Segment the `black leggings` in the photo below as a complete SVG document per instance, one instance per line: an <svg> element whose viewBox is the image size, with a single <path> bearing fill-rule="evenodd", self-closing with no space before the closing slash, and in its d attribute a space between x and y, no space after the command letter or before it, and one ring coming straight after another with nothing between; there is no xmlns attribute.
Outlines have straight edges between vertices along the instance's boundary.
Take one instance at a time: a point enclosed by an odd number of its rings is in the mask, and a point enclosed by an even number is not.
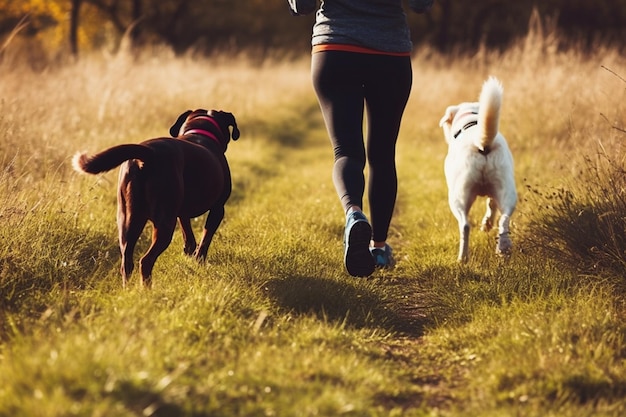
<svg viewBox="0 0 626 417"><path fill-rule="evenodd" d="M313 83L334 150L333 182L345 212L352 206L363 207L363 197L365 186L364 170L367 156L368 170L368 197L374 241L386 241L395 204L397 192L397 176L395 162L395 147L402 117L412 85L412 71L410 57L405 57L337 51L324 51L313 54L311 68ZM364 108L367 112L367 137L364 145L363 125Z"/></svg>

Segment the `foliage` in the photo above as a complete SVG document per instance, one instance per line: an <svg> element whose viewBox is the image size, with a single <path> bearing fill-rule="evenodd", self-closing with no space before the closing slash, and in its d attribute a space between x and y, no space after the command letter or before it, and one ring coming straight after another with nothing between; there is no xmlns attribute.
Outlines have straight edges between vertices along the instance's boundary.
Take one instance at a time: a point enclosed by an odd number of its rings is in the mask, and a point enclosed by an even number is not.
<svg viewBox="0 0 626 417"><path fill-rule="evenodd" d="M6 37L22 18L27 17L29 26L23 32L43 45L41 53L53 57L60 53L67 54L71 39L70 7L77 8L78 42L81 51L97 49L118 50L124 36L130 36L137 47L164 44L178 53L191 52L204 54L224 50L237 51L254 49L264 54L269 51L301 54L308 51L313 15L295 18L290 16L285 0L252 1L248 0L137 0L131 1L109 0L77 0L72 2L57 0L1 0L0 5L0 37ZM471 53L483 46L504 50L525 35L533 10L544 19L553 21L565 48L573 44L590 52L604 43L622 49L626 19L626 3L610 0L592 2L556 0L539 2L528 0L513 2L494 0L478 2L456 2L449 0L437 0L431 12L423 15L406 11L415 45L430 45L441 51L462 50Z"/></svg>
<svg viewBox="0 0 626 417"><path fill-rule="evenodd" d="M607 270L614 274L620 275L626 266L626 169L624 163L622 143L625 131L620 127L623 123L623 107L620 93L615 95L615 103L608 116L601 114L603 124L602 135L598 135L598 128L588 134L592 137L597 136L598 143L593 147L597 153L588 152L578 156L580 162L571 167L575 175L563 179L559 184L538 186L527 183L528 194L526 198L537 209L528 226L531 231L526 245L537 248L544 254L560 261L569 266L574 266L584 273L597 274ZM618 73L604 67L617 81L626 82Z"/></svg>

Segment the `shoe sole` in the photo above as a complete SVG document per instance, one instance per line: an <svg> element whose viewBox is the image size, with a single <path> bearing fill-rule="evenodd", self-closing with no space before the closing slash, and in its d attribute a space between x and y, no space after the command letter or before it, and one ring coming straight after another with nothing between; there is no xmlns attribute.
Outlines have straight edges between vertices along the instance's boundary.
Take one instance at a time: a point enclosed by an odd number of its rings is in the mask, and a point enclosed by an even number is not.
<svg viewBox="0 0 626 417"><path fill-rule="evenodd" d="M366 277L372 275L375 269L375 263L369 249L371 237L371 226L365 221L359 221L354 223L349 231L347 246L345 256L345 265L349 274L356 277Z"/></svg>

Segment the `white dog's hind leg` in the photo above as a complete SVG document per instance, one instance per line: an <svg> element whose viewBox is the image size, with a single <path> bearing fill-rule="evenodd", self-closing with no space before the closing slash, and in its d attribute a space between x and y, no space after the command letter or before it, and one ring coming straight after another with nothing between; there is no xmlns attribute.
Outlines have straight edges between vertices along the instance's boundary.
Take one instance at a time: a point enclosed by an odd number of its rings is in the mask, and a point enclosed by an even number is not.
<svg viewBox="0 0 626 417"><path fill-rule="evenodd" d="M469 260L469 241L470 225L467 223L463 224L459 223L460 231L460 235L459 254L457 258L458 262L464 263Z"/></svg>
<svg viewBox="0 0 626 417"><path fill-rule="evenodd" d="M517 201L517 194L514 185L508 185L504 191L503 195L495 199L498 203L498 207L501 214L498 225L498 239L496 249L496 253L500 255L508 255L511 253L513 245L509 233L509 229L510 219L515 209ZM511 176L509 180L509 184L514 184Z"/></svg>
<svg viewBox="0 0 626 417"><path fill-rule="evenodd" d="M506 214L502 214L499 221L498 236L498 240L496 250L497 255L509 255L512 250L512 242L509 235L510 234L509 230L510 216Z"/></svg>
<svg viewBox="0 0 626 417"><path fill-rule="evenodd" d="M495 222L495 219L497 208L495 201L491 198L486 199L486 211L481 224L481 231L487 232L492 229Z"/></svg>
<svg viewBox="0 0 626 417"><path fill-rule="evenodd" d="M460 240L459 241L459 251L457 259L458 262L463 263L467 262L469 258L469 243L470 225L468 217L469 209L473 200L468 205L465 200L453 199L449 199L449 205L451 210L458 223Z"/></svg>

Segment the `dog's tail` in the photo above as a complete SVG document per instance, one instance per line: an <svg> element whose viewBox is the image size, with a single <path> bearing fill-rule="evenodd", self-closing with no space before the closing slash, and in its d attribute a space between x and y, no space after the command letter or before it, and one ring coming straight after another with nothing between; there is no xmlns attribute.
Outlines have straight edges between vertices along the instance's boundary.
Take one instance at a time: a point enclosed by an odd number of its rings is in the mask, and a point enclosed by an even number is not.
<svg viewBox="0 0 626 417"><path fill-rule="evenodd" d="M110 148L92 156L79 152L75 154L72 160L72 166L78 172L96 174L108 171L120 165L124 162L131 159L137 159L147 163L153 156L153 150L147 146L139 144L124 144L116 146Z"/></svg>
<svg viewBox="0 0 626 417"><path fill-rule="evenodd" d="M482 151L488 149L498 133L499 129L500 110L502 101L503 91L503 87L500 81L491 75L483 84L479 99L478 129L480 133L477 138L476 146Z"/></svg>

